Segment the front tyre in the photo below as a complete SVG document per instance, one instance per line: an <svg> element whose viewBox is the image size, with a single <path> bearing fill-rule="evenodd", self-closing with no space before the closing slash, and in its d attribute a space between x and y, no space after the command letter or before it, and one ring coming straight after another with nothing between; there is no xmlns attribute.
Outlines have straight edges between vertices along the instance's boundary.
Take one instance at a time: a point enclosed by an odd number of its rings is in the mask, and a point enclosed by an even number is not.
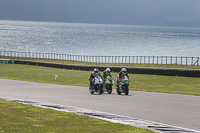
<svg viewBox="0 0 200 133"><path fill-rule="evenodd" d="M118 84L116 90L119 96L120 94L121 96L121 92L119 90L119 86Z"/></svg>
<svg viewBox="0 0 200 133"><path fill-rule="evenodd" d="M100 95L101 95L102 91L102 89L101 85L98 85L97 88L97 94Z"/></svg>
<svg viewBox="0 0 200 133"><path fill-rule="evenodd" d="M109 95L110 94L112 93L112 84L108 85L110 86L106 86L108 87L106 88Z"/></svg>
<svg viewBox="0 0 200 133"><path fill-rule="evenodd" d="M89 87L89 92L92 94L94 94L93 88L90 86Z"/></svg>
<svg viewBox="0 0 200 133"><path fill-rule="evenodd" d="M127 84L125 87L125 95L128 95L129 93L129 86Z"/></svg>

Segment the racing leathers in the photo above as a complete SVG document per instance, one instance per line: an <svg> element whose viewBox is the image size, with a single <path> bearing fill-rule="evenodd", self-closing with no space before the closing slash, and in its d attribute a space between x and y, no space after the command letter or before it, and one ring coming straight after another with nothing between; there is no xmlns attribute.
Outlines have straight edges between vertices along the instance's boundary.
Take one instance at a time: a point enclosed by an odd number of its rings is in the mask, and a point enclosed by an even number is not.
<svg viewBox="0 0 200 133"><path fill-rule="evenodd" d="M130 78L127 72L124 72L120 71L117 77L117 83L119 86L119 81L120 83L123 77L124 79L126 75L128 78L129 79Z"/></svg>
<svg viewBox="0 0 200 133"><path fill-rule="evenodd" d="M92 72L90 76L90 86L94 85L93 84L93 79L96 77L100 76L102 78L101 74L98 72Z"/></svg>
<svg viewBox="0 0 200 133"><path fill-rule="evenodd" d="M108 71L104 70L102 74L103 84L106 80L107 76L110 76L112 78L111 74L109 73L106 72Z"/></svg>

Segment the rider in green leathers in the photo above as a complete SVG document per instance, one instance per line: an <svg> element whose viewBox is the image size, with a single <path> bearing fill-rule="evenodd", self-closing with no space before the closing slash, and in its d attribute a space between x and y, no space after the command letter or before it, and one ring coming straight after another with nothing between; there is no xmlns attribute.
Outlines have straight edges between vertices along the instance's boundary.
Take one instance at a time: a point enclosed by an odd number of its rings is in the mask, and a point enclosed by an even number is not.
<svg viewBox="0 0 200 133"><path fill-rule="evenodd" d="M112 78L111 73L109 72L111 72L110 68L106 68L106 70L104 70L102 75L103 83L104 83L108 75L109 76Z"/></svg>

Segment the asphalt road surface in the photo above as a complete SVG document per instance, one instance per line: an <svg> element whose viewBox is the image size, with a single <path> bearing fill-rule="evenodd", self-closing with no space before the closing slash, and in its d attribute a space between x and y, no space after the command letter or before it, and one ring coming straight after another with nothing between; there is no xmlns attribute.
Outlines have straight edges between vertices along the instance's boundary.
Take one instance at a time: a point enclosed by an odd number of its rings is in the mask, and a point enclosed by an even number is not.
<svg viewBox="0 0 200 133"><path fill-rule="evenodd" d="M162 123L180 127L182 127L200 131L200 96L183 95L173 94L154 93L150 92L130 91L129 96L123 95L117 95L116 91L114 88L112 94L108 94L96 95L98 94L91 95L89 92L88 87L82 87L61 85L57 85L38 83L21 81L2 79L0 79L0 98L24 99L25 100L37 101L76 107L94 110L116 114L141 119Z"/></svg>

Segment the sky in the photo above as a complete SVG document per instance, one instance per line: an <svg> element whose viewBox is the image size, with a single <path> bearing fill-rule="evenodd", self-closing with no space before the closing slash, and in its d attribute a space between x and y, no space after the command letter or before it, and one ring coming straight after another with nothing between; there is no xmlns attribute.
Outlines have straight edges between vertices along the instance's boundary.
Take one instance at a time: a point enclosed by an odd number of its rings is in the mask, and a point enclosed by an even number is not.
<svg viewBox="0 0 200 133"><path fill-rule="evenodd" d="M200 0L0 0L0 20L14 20L37 21L64 22L87 23L110 24L136 25L162 26L200 27Z"/></svg>

